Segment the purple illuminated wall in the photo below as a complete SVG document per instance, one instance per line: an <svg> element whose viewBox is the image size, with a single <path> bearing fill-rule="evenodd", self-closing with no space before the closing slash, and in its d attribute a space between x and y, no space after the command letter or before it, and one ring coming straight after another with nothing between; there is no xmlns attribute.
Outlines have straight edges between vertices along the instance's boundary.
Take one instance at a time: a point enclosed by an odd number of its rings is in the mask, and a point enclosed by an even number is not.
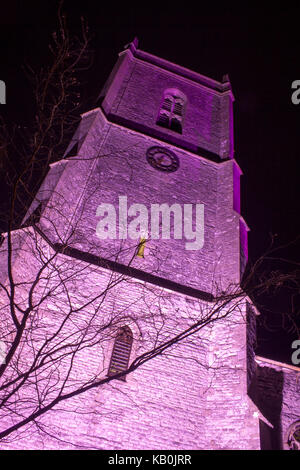
<svg viewBox="0 0 300 470"><path fill-rule="evenodd" d="M97 208L102 201L117 205L119 195L126 195L129 203L151 204L156 203L202 203L205 209L204 246L200 251L187 252L181 240L149 240L145 257L133 259L127 281L122 283L106 296L98 322L116 312L122 313L132 329L134 338L131 360L151 346L156 334L154 323L147 313L150 305L154 314L164 314L161 334L165 335L186 328L197 314L210 307L209 296L233 283L240 282L240 245L247 258L247 228L240 214L240 171L233 157L233 97L228 79L221 83L139 50L136 42L122 53L102 92L100 107L84 114L73 143L80 139L81 145L77 157L61 160L52 166L37 198L48 202L39 226L53 244L62 242L75 226L69 244L70 252L62 251L58 258L63 262L87 265L84 277L78 279L71 294L81 292L92 297L99 286L104 288L113 273L109 267L118 265L112 276L117 276L128 263L128 250L133 243L123 240L121 255L119 239L102 241L96 238ZM36 433L19 435L17 440L5 443L5 448L48 449L58 448L121 449L260 449L259 420L264 417L247 393L247 360L251 356L251 378L254 373L253 337L250 342L245 321L249 301L245 300L226 320L207 327L188 341L179 345L173 354L158 356L129 375L125 382L115 381L67 402L64 408L44 416L43 422L49 432L42 438ZM187 96L187 107L182 134L157 126L156 119L164 89L177 88ZM107 373L113 344L112 340L92 347L78 356L74 374L98 374L100 378ZM147 163L146 152L151 146L162 146L175 153L180 162L179 170L169 174L158 171ZM29 255L25 261L23 251L17 253L14 268L20 278L26 278L36 268ZM50 325L55 322L57 307L50 300L42 312ZM25 247L29 236L23 231L15 233L15 244ZM108 261L106 267L100 267L95 260L100 256ZM60 306L67 300L62 296Z"/></svg>

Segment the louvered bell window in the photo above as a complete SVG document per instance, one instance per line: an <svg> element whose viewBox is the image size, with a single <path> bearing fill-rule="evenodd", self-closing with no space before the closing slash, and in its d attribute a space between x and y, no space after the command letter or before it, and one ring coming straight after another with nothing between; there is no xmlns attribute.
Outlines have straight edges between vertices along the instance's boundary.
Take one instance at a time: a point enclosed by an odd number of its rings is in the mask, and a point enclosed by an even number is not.
<svg viewBox="0 0 300 470"><path fill-rule="evenodd" d="M176 93L176 90L166 92L163 98L156 123L161 126L168 128L178 133L182 133L182 124L184 109L185 102L186 100L182 97L178 96L179 92Z"/></svg>
<svg viewBox="0 0 300 470"><path fill-rule="evenodd" d="M108 376L112 376L126 370L128 367L132 345L133 340L132 333L129 327L124 327L120 329L120 330L115 340L110 363L108 374ZM118 378L120 380L126 381L126 376Z"/></svg>

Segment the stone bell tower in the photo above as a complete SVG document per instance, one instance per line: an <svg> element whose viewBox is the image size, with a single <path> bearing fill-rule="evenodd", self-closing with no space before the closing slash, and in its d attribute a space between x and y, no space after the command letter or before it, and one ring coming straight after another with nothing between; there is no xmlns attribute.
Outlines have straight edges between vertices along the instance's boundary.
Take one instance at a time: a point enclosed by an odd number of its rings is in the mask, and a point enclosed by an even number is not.
<svg viewBox="0 0 300 470"><path fill-rule="evenodd" d="M133 40L120 55L99 97L100 107L83 115L81 124L65 155L77 144L78 154L84 162L86 155L100 155L87 181L85 172L72 176L72 191L74 195L83 185L73 183L75 178L83 178L85 182L84 193L78 194L82 211L78 228L95 239L96 202L111 204L120 209L120 195L122 208L126 211L133 204L140 204L147 207L149 218L147 226L149 233L145 247L146 253L143 259L134 258L132 266L142 273L135 273L143 278L145 274L158 277L153 282L182 292L198 294L208 299L216 289L231 283L239 283L247 258L247 227L240 213L240 192L239 183L241 171L233 156L233 95L228 77L224 76L221 83L137 49L137 40ZM154 204L177 205L171 213L177 225L176 215L182 219L181 233L176 235L172 226L170 237L159 236L151 231L150 208ZM113 244L108 238L101 245L103 257L112 259L118 252L118 263L127 264L131 255L129 247L137 244L136 240L132 242L120 214L116 213L118 229L114 235L119 241ZM195 237L188 239L184 234L184 205L193 205L192 212L197 204L202 205L197 232L194 221L191 227ZM121 238L123 251L119 252ZM89 202L92 196L93 204Z"/></svg>
<svg viewBox="0 0 300 470"><path fill-rule="evenodd" d="M78 365L81 374L101 365L99 374L106 377L124 369L149 348L153 348L198 322L199 330L131 372L124 380L116 380L77 398L75 408L69 400L69 412L53 419L53 424L63 426L65 433L60 445L50 439L44 448L66 447L66 442L77 448L120 449L259 449L259 412L247 394L254 374L253 331L246 326L246 319L255 316L254 310L246 296L237 303L220 303L217 296L239 285L247 258L247 226L240 214L240 169L234 158L233 129L233 96L228 76L219 82L140 50L136 38L121 53L100 95L98 107L82 115L82 120L63 158L53 165L25 219L39 210L38 234L69 262L93 267L76 287L76 296L80 291L88 298L95 288L115 276L123 276L122 281L105 298L99 312L99 321L117 311L121 331L96 350L91 347ZM76 414L79 402L93 412L91 416L86 413ZM211 322L202 320L211 316L217 321Z"/></svg>

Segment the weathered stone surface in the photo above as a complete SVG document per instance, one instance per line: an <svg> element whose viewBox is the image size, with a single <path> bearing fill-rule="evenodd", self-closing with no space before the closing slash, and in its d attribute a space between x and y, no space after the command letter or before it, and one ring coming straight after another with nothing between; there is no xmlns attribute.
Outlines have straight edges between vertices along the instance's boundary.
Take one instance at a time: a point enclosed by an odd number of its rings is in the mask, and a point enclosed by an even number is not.
<svg viewBox="0 0 300 470"><path fill-rule="evenodd" d="M38 307L34 313L42 322L38 331L33 330L23 348L22 367L26 366L37 346L74 310L57 339L63 343L69 338L73 348L80 332L89 324L85 338L86 346L76 355L69 379L72 386L85 378L86 382L107 376L115 336L120 326L128 325L134 335L130 361L207 316L215 304L184 290L167 288L154 279L163 279L210 295L240 283L240 226L244 227L242 255L246 255L246 229L240 215L239 198L239 168L233 158L232 95L229 87L142 52L137 53L132 47L122 54L102 93L102 107L85 114L75 139L81 139L78 155L54 163L27 215L32 213L40 200L46 202L37 231L30 226L13 233L13 271L17 282L16 299L25 310L28 303L28 291L43 261L52 256L59 243L60 250L49 278L40 281L34 292L34 299ZM116 380L59 404L39 420L46 434L28 427L14 434L0 444L4 449L258 449L262 446L280 448L291 423L299 418L299 388L296 371L255 361L255 311L246 295L237 305L224 305L218 312L218 319L129 374L124 382ZM102 202L117 205L119 196L127 196L128 204L204 204L204 247L195 251L186 250L184 239L147 240L144 259L133 256L137 240L101 240L96 236L97 208ZM165 88L178 88L188 97L182 135L158 126L155 120ZM146 153L151 146L162 146L175 153L179 159L179 169L172 173L161 172L148 165ZM1 336L6 336L11 327L6 296L3 296ZM55 286L58 271L64 275L63 287L39 303L47 286ZM8 284L4 242L0 249L1 282ZM113 271L98 262L100 258L116 262L119 268ZM62 358L60 366L61 381L70 366L68 358ZM37 392L29 387L21 399L27 400ZM4 415L1 422L12 425L17 418ZM122 274L122 267L130 263L132 270ZM215 154L213 159L204 155L204 150ZM273 434L265 437L272 424ZM66 246L74 248L73 252L66 252ZM98 296L101 301L88 302ZM137 278L137 272L146 274Z"/></svg>

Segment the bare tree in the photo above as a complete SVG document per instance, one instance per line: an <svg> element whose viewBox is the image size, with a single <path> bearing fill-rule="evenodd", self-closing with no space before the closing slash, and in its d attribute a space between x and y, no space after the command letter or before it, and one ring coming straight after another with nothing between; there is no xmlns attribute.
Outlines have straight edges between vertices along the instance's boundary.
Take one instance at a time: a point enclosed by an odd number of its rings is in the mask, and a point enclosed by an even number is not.
<svg viewBox="0 0 300 470"><path fill-rule="evenodd" d="M287 274L275 271L262 275L261 265L266 259L266 254L251 267L242 285L230 282L225 291L216 285L214 296L202 299L190 297L177 312L173 310L173 298L164 287L155 286L150 279L136 279L134 264L141 243L106 245L99 257L99 245L80 231L80 222L84 220L86 201L77 210L81 215L75 220L70 214L69 201L64 200L63 194L55 189L44 188L40 191L41 199L32 201L50 165L55 162L77 120L78 103L76 75L81 68L87 66L89 53L87 30L82 22L82 38L74 40L69 37L64 17L59 11L59 32L53 36L53 45L50 49L53 59L51 65L37 74L29 68L30 75L33 79L36 111L34 127L28 131L8 130L3 122L1 129L1 148L2 162L10 189L9 208L0 252L1 276L0 282L1 314L0 338L5 347L5 356L0 368L0 439L4 444L23 434L39 433L59 439L59 435L42 418L54 411L73 402L77 398L109 383L115 383L159 356L178 359L182 356L181 345L185 345L185 356L204 367L213 370L225 367L221 359L202 357L195 353L208 341L212 326L227 324L229 328L246 321L246 302L249 297L275 291L285 285L298 286L298 273L294 271ZM125 325L133 332L134 344L130 363L114 369L110 363L113 341ZM85 246L86 259L82 259L77 254L81 245ZM162 259L158 258L153 276L158 275ZM11 165L13 154L18 156L18 168ZM80 158L74 157L73 165L81 165ZM106 155L100 154L91 159L105 159ZM56 233L56 241L50 236ZM90 193L87 200L94 196Z"/></svg>

